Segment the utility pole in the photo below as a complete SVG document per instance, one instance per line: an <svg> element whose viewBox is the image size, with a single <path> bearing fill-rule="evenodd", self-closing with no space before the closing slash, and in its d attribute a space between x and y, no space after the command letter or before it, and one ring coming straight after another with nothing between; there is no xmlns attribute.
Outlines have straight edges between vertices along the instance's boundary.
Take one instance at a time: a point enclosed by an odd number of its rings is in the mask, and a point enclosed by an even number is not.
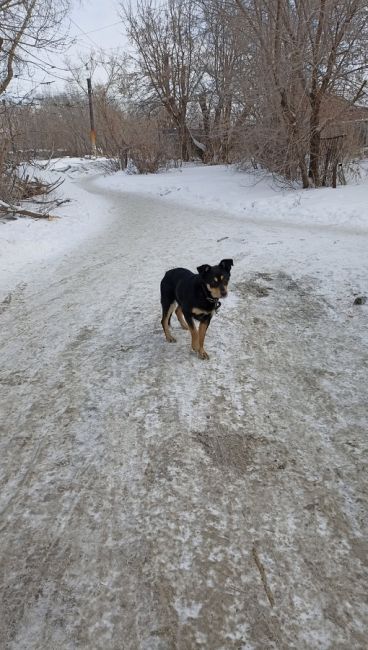
<svg viewBox="0 0 368 650"><path fill-rule="evenodd" d="M97 156L96 143L96 134L94 120L93 106L92 97L92 85L90 76L87 80L88 95L89 101L90 125L90 131L91 151L93 156Z"/></svg>

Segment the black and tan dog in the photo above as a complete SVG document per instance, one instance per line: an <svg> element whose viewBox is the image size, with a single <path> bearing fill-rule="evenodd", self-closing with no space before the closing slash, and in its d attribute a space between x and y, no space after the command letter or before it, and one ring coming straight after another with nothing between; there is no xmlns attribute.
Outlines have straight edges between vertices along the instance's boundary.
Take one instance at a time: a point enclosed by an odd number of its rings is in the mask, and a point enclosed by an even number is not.
<svg viewBox="0 0 368 650"><path fill-rule="evenodd" d="M213 315L220 306L219 298L227 296L227 288L233 263L233 259L224 259L216 267L205 264L197 268L198 275L184 268L177 268L167 271L161 282L162 325L167 342L172 342L176 340L170 332L169 328L172 314L175 311L180 324L183 329L190 329L192 349L197 352L201 359L209 359L208 355L204 348L205 335ZM197 329L193 319L199 321L199 328Z"/></svg>

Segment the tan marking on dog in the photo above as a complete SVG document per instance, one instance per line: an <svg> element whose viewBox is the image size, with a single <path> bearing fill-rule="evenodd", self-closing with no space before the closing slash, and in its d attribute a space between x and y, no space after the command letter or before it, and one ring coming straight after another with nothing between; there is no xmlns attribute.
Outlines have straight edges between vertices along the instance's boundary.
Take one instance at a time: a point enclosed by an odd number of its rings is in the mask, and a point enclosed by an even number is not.
<svg viewBox="0 0 368 650"><path fill-rule="evenodd" d="M221 293L220 288L216 287L212 287L208 284L207 283L207 288L213 298L219 298L221 297Z"/></svg>
<svg viewBox="0 0 368 650"><path fill-rule="evenodd" d="M207 353L204 349L204 342L209 323L207 322L201 322L199 326L198 335L199 348L198 349L198 354L201 359L209 359L209 355Z"/></svg>
<svg viewBox="0 0 368 650"><path fill-rule="evenodd" d="M199 348L199 344L198 331L196 327L195 326L191 327L192 326L188 325L188 329L190 330L191 336L191 346L193 351L198 352Z"/></svg>
<svg viewBox="0 0 368 650"><path fill-rule="evenodd" d="M170 305L170 306L168 311L165 316L162 320L161 322L167 342L176 342L176 340L174 336L170 333L169 326L169 319L175 309L176 305L176 301Z"/></svg>
<svg viewBox="0 0 368 650"><path fill-rule="evenodd" d="M187 330L189 329L184 317L182 310L180 306L179 305L175 311L177 317L180 324L183 329Z"/></svg>
<svg viewBox="0 0 368 650"><path fill-rule="evenodd" d="M199 358L203 360L208 360L210 357L206 351L204 350L200 351L199 349L198 354Z"/></svg>
<svg viewBox="0 0 368 650"><path fill-rule="evenodd" d="M192 307L192 314L197 315L211 315L213 314L215 310L208 311L194 307L193 309Z"/></svg>

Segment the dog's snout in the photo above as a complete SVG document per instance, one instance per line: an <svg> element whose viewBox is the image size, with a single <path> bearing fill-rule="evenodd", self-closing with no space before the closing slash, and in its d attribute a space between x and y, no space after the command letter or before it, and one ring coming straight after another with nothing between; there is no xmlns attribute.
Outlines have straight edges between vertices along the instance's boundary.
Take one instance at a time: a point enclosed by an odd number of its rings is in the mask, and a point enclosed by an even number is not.
<svg viewBox="0 0 368 650"><path fill-rule="evenodd" d="M221 297L226 297L228 292L227 293L227 289L225 287L221 287Z"/></svg>

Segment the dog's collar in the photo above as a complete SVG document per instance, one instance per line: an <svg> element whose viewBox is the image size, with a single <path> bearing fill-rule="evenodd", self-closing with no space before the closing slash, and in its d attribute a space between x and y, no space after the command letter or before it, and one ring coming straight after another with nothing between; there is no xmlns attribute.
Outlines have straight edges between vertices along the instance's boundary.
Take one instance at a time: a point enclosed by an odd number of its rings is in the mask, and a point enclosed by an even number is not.
<svg viewBox="0 0 368 650"><path fill-rule="evenodd" d="M206 298L215 305L214 306L214 307L216 311L218 310L221 305L221 302L216 298L211 298Z"/></svg>
<svg viewBox="0 0 368 650"><path fill-rule="evenodd" d="M218 310L221 305L221 303L218 298L213 298L205 285L203 285L203 288L206 300L214 304L214 307L216 311Z"/></svg>

